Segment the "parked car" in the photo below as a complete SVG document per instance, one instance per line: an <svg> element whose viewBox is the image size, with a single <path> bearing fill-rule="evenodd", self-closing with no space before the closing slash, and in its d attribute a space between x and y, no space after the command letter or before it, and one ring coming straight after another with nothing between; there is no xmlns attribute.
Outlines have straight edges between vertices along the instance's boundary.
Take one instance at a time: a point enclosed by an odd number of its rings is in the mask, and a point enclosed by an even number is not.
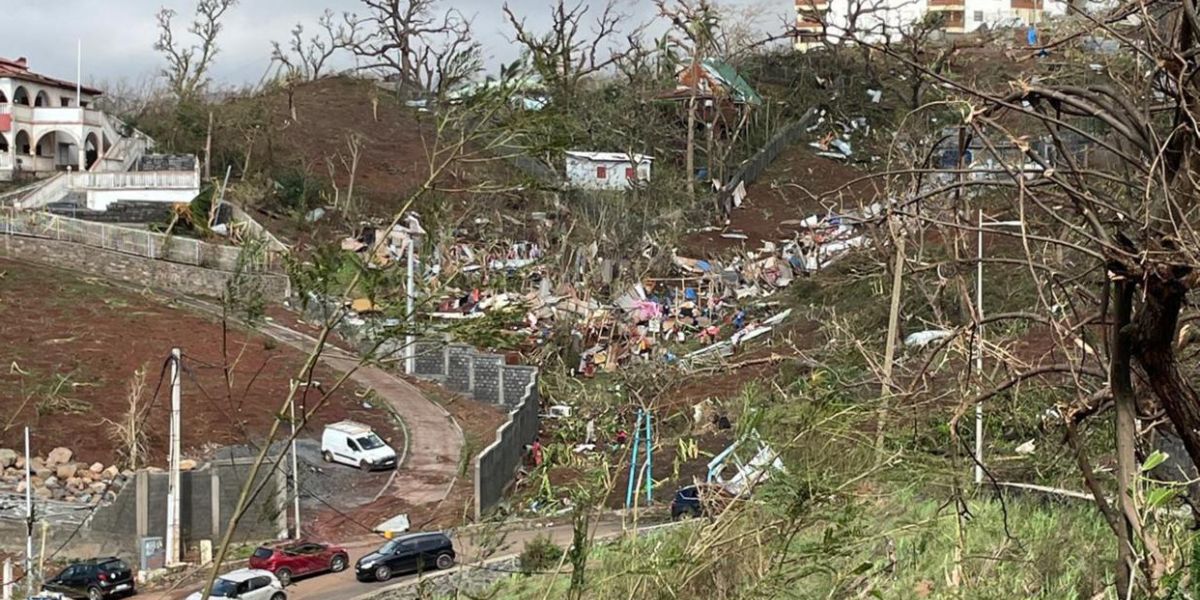
<svg viewBox="0 0 1200 600"><path fill-rule="evenodd" d="M356 576L361 581L386 581L398 573L450 568L455 564L456 556L452 541L444 532L410 534L398 537L386 543L376 551L361 558L356 565Z"/></svg>
<svg viewBox="0 0 1200 600"><path fill-rule="evenodd" d="M217 578L214 583L209 598L213 600L233 599L242 600L286 600L287 597L278 579L269 571L258 569L239 569L225 574ZM197 591L188 596L186 600L201 600L202 592Z"/></svg>
<svg viewBox="0 0 1200 600"><path fill-rule="evenodd" d="M336 462L360 468L365 471L380 469L394 469L397 465L397 453L367 426L353 421L343 421L325 426L322 438L322 456L326 462Z"/></svg>
<svg viewBox="0 0 1200 600"><path fill-rule="evenodd" d="M322 573L343 571L349 564L349 555L343 547L306 541L292 542L269 546L262 546L256 549L249 560L249 568L273 572L283 587L289 586L293 578Z"/></svg>
<svg viewBox="0 0 1200 600"><path fill-rule="evenodd" d="M671 503L671 520L678 520L686 518L696 518L712 514L717 514L726 507L733 496L721 486L713 484L700 484L688 486L678 489Z"/></svg>
<svg viewBox="0 0 1200 600"><path fill-rule="evenodd" d="M135 584L132 569L121 559L114 557L106 557L77 562L68 566L55 576L44 583L43 587L46 591L58 593L68 598L77 599L98 600L132 595L136 593Z"/></svg>

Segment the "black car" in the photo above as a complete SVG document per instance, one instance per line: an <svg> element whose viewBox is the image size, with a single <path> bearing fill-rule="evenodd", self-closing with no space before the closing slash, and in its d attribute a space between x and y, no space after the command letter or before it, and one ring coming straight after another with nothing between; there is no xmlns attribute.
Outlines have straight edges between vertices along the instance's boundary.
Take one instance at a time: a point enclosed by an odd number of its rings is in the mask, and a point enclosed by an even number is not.
<svg viewBox="0 0 1200 600"><path fill-rule="evenodd" d="M44 588L49 591L56 592L73 599L99 600L134 595L136 591L132 570L124 561L115 557L108 557L77 562L66 567L57 575L44 583Z"/></svg>
<svg viewBox="0 0 1200 600"><path fill-rule="evenodd" d="M678 520L684 518L698 518L704 513L697 486L692 485L677 490L671 504L671 516L672 520Z"/></svg>
<svg viewBox="0 0 1200 600"><path fill-rule="evenodd" d="M376 551L361 558L356 564L356 576L361 581L386 581L398 573L450 568L455 564L456 556L452 541L445 533L421 533L405 535L389 541Z"/></svg>

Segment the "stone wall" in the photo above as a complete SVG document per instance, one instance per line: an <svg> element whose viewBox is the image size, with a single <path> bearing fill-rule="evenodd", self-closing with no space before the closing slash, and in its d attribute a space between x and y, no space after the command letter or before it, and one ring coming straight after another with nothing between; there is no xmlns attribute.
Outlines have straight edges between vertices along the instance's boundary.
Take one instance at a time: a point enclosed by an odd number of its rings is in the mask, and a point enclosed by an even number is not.
<svg viewBox="0 0 1200 600"><path fill-rule="evenodd" d="M233 272L147 258L75 243L16 235L4 235L0 232L0 256L40 263L110 278L138 285L175 291L191 295L210 296L221 293ZM264 295L271 299L282 300L288 296L290 285L287 276L261 273L255 275L262 283Z"/></svg>
<svg viewBox="0 0 1200 600"><path fill-rule="evenodd" d="M449 389L468 394L479 401L504 407L510 412L509 420L498 429L495 441L475 458L475 514L477 519L501 501L525 455L525 448L535 440L539 429L538 371L535 367L507 365L503 356L479 352L467 345L421 340L415 346L415 376L439 381Z"/></svg>

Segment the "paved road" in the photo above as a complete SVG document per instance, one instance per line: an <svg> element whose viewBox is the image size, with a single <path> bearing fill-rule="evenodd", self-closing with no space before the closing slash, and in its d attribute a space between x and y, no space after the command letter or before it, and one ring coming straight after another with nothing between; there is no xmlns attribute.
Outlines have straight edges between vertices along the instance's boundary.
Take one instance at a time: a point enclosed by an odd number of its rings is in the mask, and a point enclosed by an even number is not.
<svg viewBox="0 0 1200 600"><path fill-rule="evenodd" d="M352 372L351 379L360 385L372 389L380 398L384 399L403 420L406 431L407 448L404 464L400 465L389 492L412 506L435 504L445 499L457 475L459 460L464 443L462 430L444 408L424 396L418 389L401 378L377 367L363 366ZM257 327L258 331L278 341L308 353L315 347L316 338L273 322L267 322ZM341 374L358 366L359 358L327 343L321 361ZM192 298L180 298L179 302L211 313L220 314L220 307Z"/></svg>
<svg viewBox="0 0 1200 600"><path fill-rule="evenodd" d="M455 547L459 554L459 564L476 564L488 558L519 554L527 542L544 534L557 544L564 548L572 542L573 530L570 523L556 526L525 528L518 527L505 532L501 543L488 543L488 549L481 548L482 539L488 537L465 532L455 536ZM403 582L417 579L416 575L397 577L386 583L358 583L352 567L345 572L320 575L301 579L288 588L288 600L349 600L363 594ZM200 588L198 583L184 588L168 592L144 593L137 596L138 600L180 600ZM594 528L596 539L616 537L623 532L622 523L613 521L601 523ZM379 541L348 546L352 565L361 557L379 546Z"/></svg>

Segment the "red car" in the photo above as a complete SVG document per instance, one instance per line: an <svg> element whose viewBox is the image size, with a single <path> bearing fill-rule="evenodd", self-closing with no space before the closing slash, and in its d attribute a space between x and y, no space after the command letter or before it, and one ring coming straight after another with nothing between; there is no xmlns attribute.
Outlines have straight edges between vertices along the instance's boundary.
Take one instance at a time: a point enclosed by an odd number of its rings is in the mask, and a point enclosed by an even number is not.
<svg viewBox="0 0 1200 600"><path fill-rule="evenodd" d="M283 586L288 586L294 578L328 572L339 572L347 568L349 558L346 549L336 546L304 541L297 542L293 541L270 546L264 546L257 548L249 560L249 568L272 571Z"/></svg>

